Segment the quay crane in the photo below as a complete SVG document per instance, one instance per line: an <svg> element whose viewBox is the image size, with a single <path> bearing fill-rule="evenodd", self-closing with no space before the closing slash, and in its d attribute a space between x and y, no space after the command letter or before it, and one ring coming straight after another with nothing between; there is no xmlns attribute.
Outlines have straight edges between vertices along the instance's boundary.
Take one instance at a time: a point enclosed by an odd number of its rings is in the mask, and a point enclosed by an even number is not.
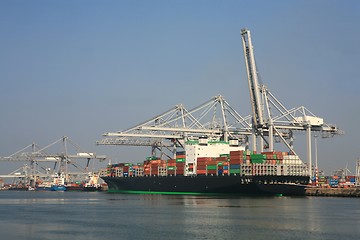
<svg viewBox="0 0 360 240"><path fill-rule="evenodd" d="M70 182L70 176L90 174L89 173L89 165L91 160L97 160L102 161L106 159L106 156L82 151L80 147L69 139L70 138L65 136L61 138L41 149L37 144L33 143L14 153L7 157L0 157L0 161L21 162L30 162L30 164L26 164L22 167L6 175L0 175L0 178L20 178L26 184L34 186L37 179L42 178L48 178L57 174L65 174L65 181ZM62 151L55 153L47 153L51 148L59 143L62 143ZM75 154L68 154L68 148L69 143L75 148L76 152ZM54 163L53 169L44 166L42 165L47 162ZM76 160L86 160L86 166L84 167L79 164ZM78 172L70 171L70 166L76 168ZM90 171L93 171L94 166L92 166Z"/></svg>
<svg viewBox="0 0 360 240"><path fill-rule="evenodd" d="M222 96L216 96L209 101L189 111L182 105L178 105L166 112L124 131L110 132L103 134L104 138L97 142L98 145L118 145L151 146L153 155L157 148L164 156L164 149L170 150L171 154L165 155L170 158L174 157L176 148L183 147L184 142L193 139L198 139L205 136L210 139L228 141L234 141L248 149L251 141L253 150L264 151L274 151L274 144L278 138L285 145L293 155L297 155L293 148L294 136L294 131L306 131L308 170L309 176L312 176L311 141L311 131L324 138L331 137L344 133L334 125L324 122L323 118L318 117L303 106L287 109L270 91L264 84L260 84L255 59L253 46L250 32L247 28L240 30L242 40L252 111L251 115L243 117L234 110L225 100Z"/></svg>
<svg viewBox="0 0 360 240"><path fill-rule="evenodd" d="M293 134L295 130L306 131L307 151L307 156L309 168L309 175L312 176L311 138L311 132L319 132L323 138L335 136L344 133L334 125L328 124L321 118L316 116L303 106L291 109L287 109L269 90L265 85L259 83L258 76L253 47L250 31L244 27L241 32L248 82L252 109L253 150L257 150L257 139L259 139L260 145L260 151L264 151L264 141L269 151L273 151L274 147L274 136L278 136L293 154L297 155L293 148Z"/></svg>
<svg viewBox="0 0 360 240"><path fill-rule="evenodd" d="M183 148L186 141L197 139L205 136L213 140L220 140L227 141L234 139L244 144L248 145L248 138L251 134L250 116L244 117L237 113L224 98L220 95L214 97L208 101L188 111L182 104L177 105L171 109L142 123L123 131L104 133L103 136L106 137L96 143L99 145L119 145L142 146L152 146L152 155L155 155L155 151L158 150L164 155L169 158L173 158L177 148Z"/></svg>

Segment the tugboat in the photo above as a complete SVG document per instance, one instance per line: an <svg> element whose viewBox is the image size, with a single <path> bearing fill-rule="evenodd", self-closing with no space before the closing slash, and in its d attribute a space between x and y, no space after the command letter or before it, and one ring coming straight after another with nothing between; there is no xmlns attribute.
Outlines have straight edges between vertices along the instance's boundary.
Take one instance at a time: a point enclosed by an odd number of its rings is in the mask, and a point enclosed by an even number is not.
<svg viewBox="0 0 360 240"><path fill-rule="evenodd" d="M102 189L101 185L98 183L99 177L99 175L94 173L93 174L88 177L90 177L89 181L85 184L83 191L101 191Z"/></svg>

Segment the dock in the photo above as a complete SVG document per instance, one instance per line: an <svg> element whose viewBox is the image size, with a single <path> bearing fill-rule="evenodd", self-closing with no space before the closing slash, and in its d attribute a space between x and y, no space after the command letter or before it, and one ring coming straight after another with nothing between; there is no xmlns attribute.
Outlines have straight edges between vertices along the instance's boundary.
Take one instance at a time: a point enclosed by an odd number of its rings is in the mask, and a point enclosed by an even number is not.
<svg viewBox="0 0 360 240"><path fill-rule="evenodd" d="M312 187L308 187L310 188L306 188L306 195L309 196L322 196L341 197L360 197L360 187L342 188L324 188Z"/></svg>

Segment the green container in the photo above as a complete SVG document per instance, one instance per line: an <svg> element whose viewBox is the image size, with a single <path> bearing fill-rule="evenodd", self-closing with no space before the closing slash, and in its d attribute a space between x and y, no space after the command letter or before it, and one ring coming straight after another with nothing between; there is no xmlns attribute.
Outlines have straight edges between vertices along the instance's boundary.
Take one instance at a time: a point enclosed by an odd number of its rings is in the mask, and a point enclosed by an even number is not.
<svg viewBox="0 0 360 240"><path fill-rule="evenodd" d="M254 164L260 163L264 163L264 160L262 159L251 159L251 162Z"/></svg>
<svg viewBox="0 0 360 240"><path fill-rule="evenodd" d="M186 162L186 159L184 158L180 158L175 160L177 161L175 162Z"/></svg>
<svg viewBox="0 0 360 240"><path fill-rule="evenodd" d="M240 174L240 169L230 169L230 174Z"/></svg>
<svg viewBox="0 0 360 240"><path fill-rule="evenodd" d="M230 154L221 154L218 156L223 157L230 157Z"/></svg>
<svg viewBox="0 0 360 240"><path fill-rule="evenodd" d="M207 170L216 170L217 168L217 166L215 165L207 165L206 169L207 167Z"/></svg>
<svg viewBox="0 0 360 240"><path fill-rule="evenodd" d="M266 159L266 155L260 154L254 154L250 155L252 161L253 159L256 160L265 160Z"/></svg>
<svg viewBox="0 0 360 240"><path fill-rule="evenodd" d="M223 162L218 162L217 165L219 166L223 166Z"/></svg>
<svg viewBox="0 0 360 240"><path fill-rule="evenodd" d="M167 170L175 170L175 167L173 166L169 166L168 165Z"/></svg>

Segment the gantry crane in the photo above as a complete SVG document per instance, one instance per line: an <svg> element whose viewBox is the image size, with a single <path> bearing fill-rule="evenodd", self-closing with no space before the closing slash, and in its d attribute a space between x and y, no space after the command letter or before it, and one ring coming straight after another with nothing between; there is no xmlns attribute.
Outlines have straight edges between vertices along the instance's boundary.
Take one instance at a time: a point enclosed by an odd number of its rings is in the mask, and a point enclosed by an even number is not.
<svg viewBox="0 0 360 240"><path fill-rule="evenodd" d="M179 148L184 148L184 143L189 140L197 139L204 136L212 140L218 140L229 141L229 139L236 139L247 145L248 143L248 136L251 135L251 116L243 117L237 113L224 98L220 95L214 97L208 101L188 111L182 104L177 105L169 110L142 123L123 131L104 133L104 138L97 142L98 145L121 145L144 146L152 146L152 155L155 155L155 151L159 150L161 154L169 158L174 158L175 151Z"/></svg>
<svg viewBox="0 0 360 240"><path fill-rule="evenodd" d="M86 175L93 171L94 166L89 169L90 160L97 160L102 161L106 159L106 155L96 155L96 153L83 152L80 147L69 139L70 138L65 136L50 144L45 147L41 148L35 143L33 143L7 157L0 157L0 161L25 162L25 165L12 173L0 176L4 178L23 178L25 182L34 184L37 178L46 178L58 174L64 174L66 178L66 182L70 180L70 175ZM52 153L47 152L56 144L62 143L62 149L60 152ZM75 149L76 153L70 154L68 152L68 144L71 144ZM54 164L53 169L41 165L48 162ZM86 163L85 167L77 162L76 160L85 160ZM69 166L74 166L72 167L78 171L75 172L74 170L70 171Z"/></svg>
<svg viewBox="0 0 360 240"><path fill-rule="evenodd" d="M269 151L273 151L274 147L274 136L278 136L293 154L297 155L293 148L293 130L306 131L307 147L307 155L309 167L309 175L312 176L311 141L311 131L320 132L322 137L329 137L344 133L334 125L328 124L324 122L323 118L317 117L303 106L291 109L286 109L284 105L273 95L265 85L259 83L258 73L254 55L254 51L250 31L245 28L240 31L242 39L245 62L252 109L253 149L257 150L257 139L260 143L259 151L263 151L265 146Z"/></svg>

